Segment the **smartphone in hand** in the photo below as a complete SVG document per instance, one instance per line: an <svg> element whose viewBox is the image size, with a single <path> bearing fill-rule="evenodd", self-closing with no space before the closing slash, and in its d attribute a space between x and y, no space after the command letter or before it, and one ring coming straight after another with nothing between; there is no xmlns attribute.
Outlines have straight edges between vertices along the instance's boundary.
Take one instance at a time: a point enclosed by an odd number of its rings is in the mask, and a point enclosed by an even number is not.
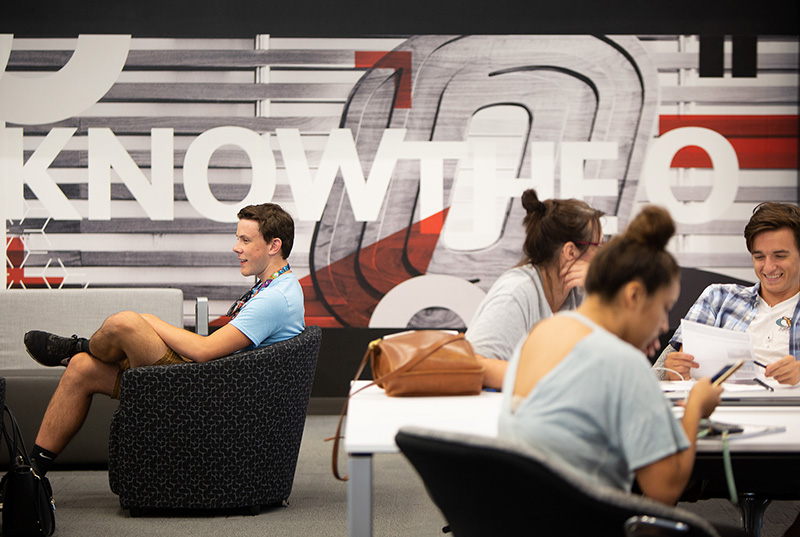
<svg viewBox="0 0 800 537"><path fill-rule="evenodd" d="M713 386L717 386L726 380L736 371L744 364L744 360L738 360L731 364L727 365L721 369L712 377L711 381Z"/></svg>

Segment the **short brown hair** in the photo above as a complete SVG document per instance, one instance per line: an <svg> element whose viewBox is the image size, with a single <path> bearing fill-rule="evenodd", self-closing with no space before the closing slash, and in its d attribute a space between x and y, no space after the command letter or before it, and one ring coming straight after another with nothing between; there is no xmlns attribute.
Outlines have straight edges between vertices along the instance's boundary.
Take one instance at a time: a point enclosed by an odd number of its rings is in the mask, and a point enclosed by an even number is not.
<svg viewBox="0 0 800 537"><path fill-rule="evenodd" d="M600 218L604 215L602 211L595 209L583 201L575 199L548 199L540 202L535 189L527 189L520 198L527 214L523 221L526 232L523 248L523 263L529 263L537 266L549 263L555 259L564 244L568 242L576 243L576 247L582 252L589 248L589 243L594 241L597 234L601 232Z"/></svg>
<svg viewBox="0 0 800 537"><path fill-rule="evenodd" d="M611 302L620 289L631 281L641 281L650 296L660 288L669 284L680 275L680 269L674 258L664 247L675 232L675 224L668 212L663 208L651 205L643 208L639 214L632 219L624 233L615 237L596 253L590 264L585 283L586 293L599 295L601 299L607 302Z"/></svg>
<svg viewBox="0 0 800 537"><path fill-rule="evenodd" d="M273 203L265 203L258 205L250 205L241 209L237 215L240 220L244 219L256 221L259 225L259 230L265 241L269 243L274 238L278 238L282 241L281 252L283 259L288 259L293 246L294 234L294 223L292 217L278 205Z"/></svg>
<svg viewBox="0 0 800 537"><path fill-rule="evenodd" d="M758 234L767 231L775 231L784 228L790 229L794 235L796 247L800 250L800 208L792 204L767 201L756 206L750 219L744 230L744 235L748 251L752 254L754 238Z"/></svg>

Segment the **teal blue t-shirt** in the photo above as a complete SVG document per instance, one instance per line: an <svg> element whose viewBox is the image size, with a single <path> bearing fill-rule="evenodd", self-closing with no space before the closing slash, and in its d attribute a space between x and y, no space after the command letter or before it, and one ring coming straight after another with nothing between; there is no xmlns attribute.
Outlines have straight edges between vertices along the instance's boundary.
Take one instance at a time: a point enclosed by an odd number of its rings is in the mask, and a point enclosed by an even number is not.
<svg viewBox="0 0 800 537"><path fill-rule="evenodd" d="M304 300L302 288L294 273L290 272L278 277L247 302L239 313L230 323L244 334L253 344L241 350L248 350L289 339L301 333L305 329L304 318Z"/></svg>

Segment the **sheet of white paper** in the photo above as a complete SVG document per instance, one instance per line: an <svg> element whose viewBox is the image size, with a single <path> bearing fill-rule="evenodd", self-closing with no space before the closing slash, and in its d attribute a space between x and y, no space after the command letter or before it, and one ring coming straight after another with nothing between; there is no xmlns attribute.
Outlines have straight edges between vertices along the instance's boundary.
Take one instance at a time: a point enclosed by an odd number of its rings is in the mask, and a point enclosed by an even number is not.
<svg viewBox="0 0 800 537"><path fill-rule="evenodd" d="M747 361L730 379L752 378L756 372L752 361L754 358L753 347L750 335L744 332L739 332L706 325L681 319L681 327L684 353L692 354L700 367L691 370L691 378L711 377L723 367L740 359Z"/></svg>

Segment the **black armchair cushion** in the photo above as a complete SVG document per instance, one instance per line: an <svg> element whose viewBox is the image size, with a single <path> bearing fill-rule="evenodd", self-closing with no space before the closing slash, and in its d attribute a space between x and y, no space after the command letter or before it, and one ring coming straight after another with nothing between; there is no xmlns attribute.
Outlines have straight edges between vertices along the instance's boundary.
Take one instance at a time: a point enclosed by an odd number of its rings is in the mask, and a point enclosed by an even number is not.
<svg viewBox="0 0 800 537"><path fill-rule="evenodd" d="M109 442L109 481L112 491L119 495L121 507L135 509L223 509L277 504L287 500L291 490L321 339L321 328L309 325L303 333L289 340L205 363L133 368L123 374L119 407L112 420Z"/></svg>

